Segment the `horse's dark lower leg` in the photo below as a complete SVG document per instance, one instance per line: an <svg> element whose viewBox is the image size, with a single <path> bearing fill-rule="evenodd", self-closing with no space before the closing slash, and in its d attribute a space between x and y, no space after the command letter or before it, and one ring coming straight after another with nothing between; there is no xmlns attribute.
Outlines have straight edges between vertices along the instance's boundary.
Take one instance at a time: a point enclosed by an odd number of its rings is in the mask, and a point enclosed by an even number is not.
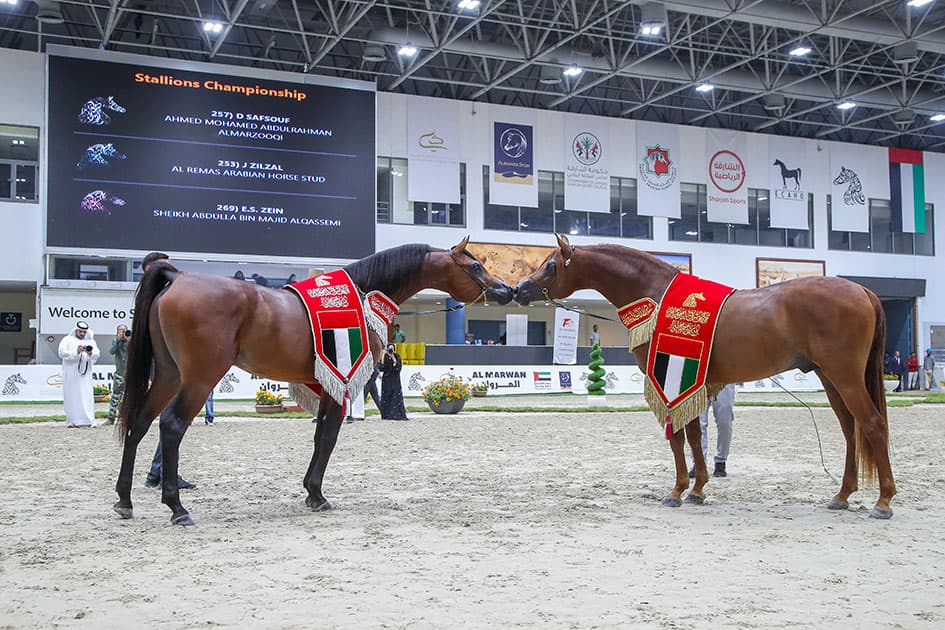
<svg viewBox="0 0 945 630"><path fill-rule="evenodd" d="M688 471L686 464L684 448L685 437L684 432L681 430L674 433L669 441L673 454L676 472L676 481L674 487L662 500L662 505L670 507L678 507L682 505L681 495L687 489L689 484Z"/></svg>
<svg viewBox="0 0 945 630"><path fill-rule="evenodd" d="M323 399L319 404L316 417L316 428L314 436L314 441L313 454L306 472L302 480L303 487L308 491L308 480L311 475L317 460L319 443L324 429L324 421L330 404Z"/></svg>
<svg viewBox="0 0 945 630"><path fill-rule="evenodd" d="M305 504L314 510L324 510L331 509L331 505L323 495L321 490L324 475L331 455L335 446L342 422L341 409L337 404L332 404L328 410L324 418L319 420L316 432L316 446L305 482L308 493Z"/></svg>
<svg viewBox="0 0 945 630"><path fill-rule="evenodd" d="M846 450L844 472L840 488L837 494L832 498L827 507L835 510L848 509L848 497L858 489L857 476L857 458L854 434L854 419L838 391L826 377L818 371L818 375L822 383L831 406L838 419L846 444Z"/></svg>
<svg viewBox="0 0 945 630"><path fill-rule="evenodd" d="M686 438L693 455L693 467L695 471L694 485L692 489L685 499L686 503L702 504L704 501L704 494L703 489L708 480L708 473L704 455L701 444L702 438L699 417L688 423L685 428Z"/></svg>
<svg viewBox="0 0 945 630"><path fill-rule="evenodd" d="M160 424L162 451L162 502L172 510L171 523L178 525L193 525L193 521L180 501L178 481L179 447L183 437L193 418L203 405L209 393L210 387L182 389L167 408L161 413Z"/></svg>

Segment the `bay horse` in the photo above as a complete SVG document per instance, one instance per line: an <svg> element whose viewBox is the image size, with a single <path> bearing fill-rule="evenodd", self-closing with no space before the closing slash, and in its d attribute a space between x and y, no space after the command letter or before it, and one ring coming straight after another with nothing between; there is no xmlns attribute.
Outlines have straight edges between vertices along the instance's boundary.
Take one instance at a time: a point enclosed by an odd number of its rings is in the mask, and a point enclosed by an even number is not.
<svg viewBox="0 0 945 630"><path fill-rule="evenodd" d="M123 518L132 518L131 486L137 447L158 413L163 454L162 501L172 510L171 523L190 526L194 522L181 503L177 486L179 446L184 434L214 387L233 365L260 376L291 383L314 383L314 347L309 319L299 297L291 291L264 287L236 279L179 271L167 261L157 261L144 273L138 288L121 414L122 461L116 488L119 498L112 508ZM485 296L503 304L511 302L511 287L492 277L475 257L466 250L469 236L448 251L419 244L405 245L376 253L344 267L360 292L381 291L398 304L425 288L441 289L459 302L473 302ZM313 455L302 483L308 493L306 504L315 511L332 508L322 493L323 478L342 423L342 406L325 393L320 396ZM370 348L376 362L386 342L369 329Z"/></svg>
<svg viewBox="0 0 945 630"><path fill-rule="evenodd" d="M879 299L870 290L842 278L818 277L791 280L761 288L735 291L720 311L708 367L707 385L719 388L727 384L761 379L790 369L813 370L820 378L831 406L838 419L846 442L845 467L840 489L827 505L828 509L848 509L848 496L858 489L858 469L868 483L879 477L880 496L869 516L888 519L893 515L889 504L896 491L888 453L888 432L882 363L886 331L885 316ZM557 235L558 246L531 275L513 289L514 300L526 306L533 299L559 300L580 289L595 289L617 308L647 296L658 303L678 270L653 256L628 247L611 244L572 246L564 235ZM694 487L685 500L690 503L702 503L708 475L700 443L701 431L697 417L685 426L685 436L693 452L696 471ZM662 504L678 508L689 481L684 452L683 431L678 431L669 438L677 472L674 486ZM646 370L649 342L632 349L641 370Z"/></svg>

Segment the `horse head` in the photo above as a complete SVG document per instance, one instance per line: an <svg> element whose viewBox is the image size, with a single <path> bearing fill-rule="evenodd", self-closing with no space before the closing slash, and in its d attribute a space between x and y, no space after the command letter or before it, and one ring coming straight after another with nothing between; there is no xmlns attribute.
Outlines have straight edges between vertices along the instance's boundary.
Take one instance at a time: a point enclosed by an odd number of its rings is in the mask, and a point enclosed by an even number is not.
<svg viewBox="0 0 945 630"><path fill-rule="evenodd" d="M513 288L513 296L516 302L523 305L527 305L534 299L557 299L566 297L575 291L578 287L572 283L568 269L571 264L575 249L571 245L567 237L561 234L556 234L558 247L549 255L535 271Z"/></svg>
<svg viewBox="0 0 945 630"><path fill-rule="evenodd" d="M846 183L850 180L851 171L843 166L841 166L841 170L837 177L833 181L833 185L840 185Z"/></svg>
<svg viewBox="0 0 945 630"><path fill-rule="evenodd" d="M435 288L440 288L448 292L455 299L462 302L473 302L482 297L490 298L501 304L508 304L512 299L512 288L506 283L491 275L478 258L466 249L469 239L468 234L462 241L448 250L449 255L453 264L446 266L445 272L442 276L443 285Z"/></svg>
<svg viewBox="0 0 945 630"><path fill-rule="evenodd" d="M113 96L104 97L103 103L103 107L116 112L121 113L125 113L127 110L116 102Z"/></svg>

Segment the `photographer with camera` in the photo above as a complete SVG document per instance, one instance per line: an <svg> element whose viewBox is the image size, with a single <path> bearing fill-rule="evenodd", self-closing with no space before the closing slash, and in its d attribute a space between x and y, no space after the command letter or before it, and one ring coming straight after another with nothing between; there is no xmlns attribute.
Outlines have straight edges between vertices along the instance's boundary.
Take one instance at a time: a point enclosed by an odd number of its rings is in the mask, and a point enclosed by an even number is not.
<svg viewBox="0 0 945 630"><path fill-rule="evenodd" d="M63 397L67 427L92 427L94 422L93 367L100 355L94 336L87 323L79 320L72 332L63 338L59 346L58 353L62 361L62 375Z"/></svg>
<svg viewBox="0 0 945 630"><path fill-rule="evenodd" d="M393 420L408 420L405 408L400 377L402 366L402 361L400 356L396 351L393 343L389 343L386 348L380 364L380 371L383 375L381 386L381 399L380 410L382 419Z"/></svg>
<svg viewBox="0 0 945 630"><path fill-rule="evenodd" d="M132 332L123 324L117 327L115 338L111 342L109 353L115 357L115 364L112 381L112 389L107 419L103 425L114 425L124 392L125 386L125 375L127 363L128 346L131 339Z"/></svg>

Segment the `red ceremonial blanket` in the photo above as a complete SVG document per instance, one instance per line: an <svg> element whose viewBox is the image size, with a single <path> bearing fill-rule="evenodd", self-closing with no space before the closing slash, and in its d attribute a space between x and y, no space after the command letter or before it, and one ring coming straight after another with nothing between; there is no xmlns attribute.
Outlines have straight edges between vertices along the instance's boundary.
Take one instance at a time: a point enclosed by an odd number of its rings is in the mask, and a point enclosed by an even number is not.
<svg viewBox="0 0 945 630"><path fill-rule="evenodd" d="M382 339L386 336L386 324L379 323L389 315L392 321L397 306L380 292L372 292L366 299L370 312L365 312L357 289L345 270L340 269L284 287L298 294L306 308L312 329L315 351L315 363L314 378L334 400L343 405L346 395L360 395L373 370L373 361L369 356L368 326L375 331L383 325Z"/></svg>
<svg viewBox="0 0 945 630"><path fill-rule="evenodd" d="M733 288L679 272L668 286L660 303L649 348L646 370L645 399L664 427L670 421L673 433L699 415L707 407L707 392L705 383L718 316L727 298L734 292Z"/></svg>

